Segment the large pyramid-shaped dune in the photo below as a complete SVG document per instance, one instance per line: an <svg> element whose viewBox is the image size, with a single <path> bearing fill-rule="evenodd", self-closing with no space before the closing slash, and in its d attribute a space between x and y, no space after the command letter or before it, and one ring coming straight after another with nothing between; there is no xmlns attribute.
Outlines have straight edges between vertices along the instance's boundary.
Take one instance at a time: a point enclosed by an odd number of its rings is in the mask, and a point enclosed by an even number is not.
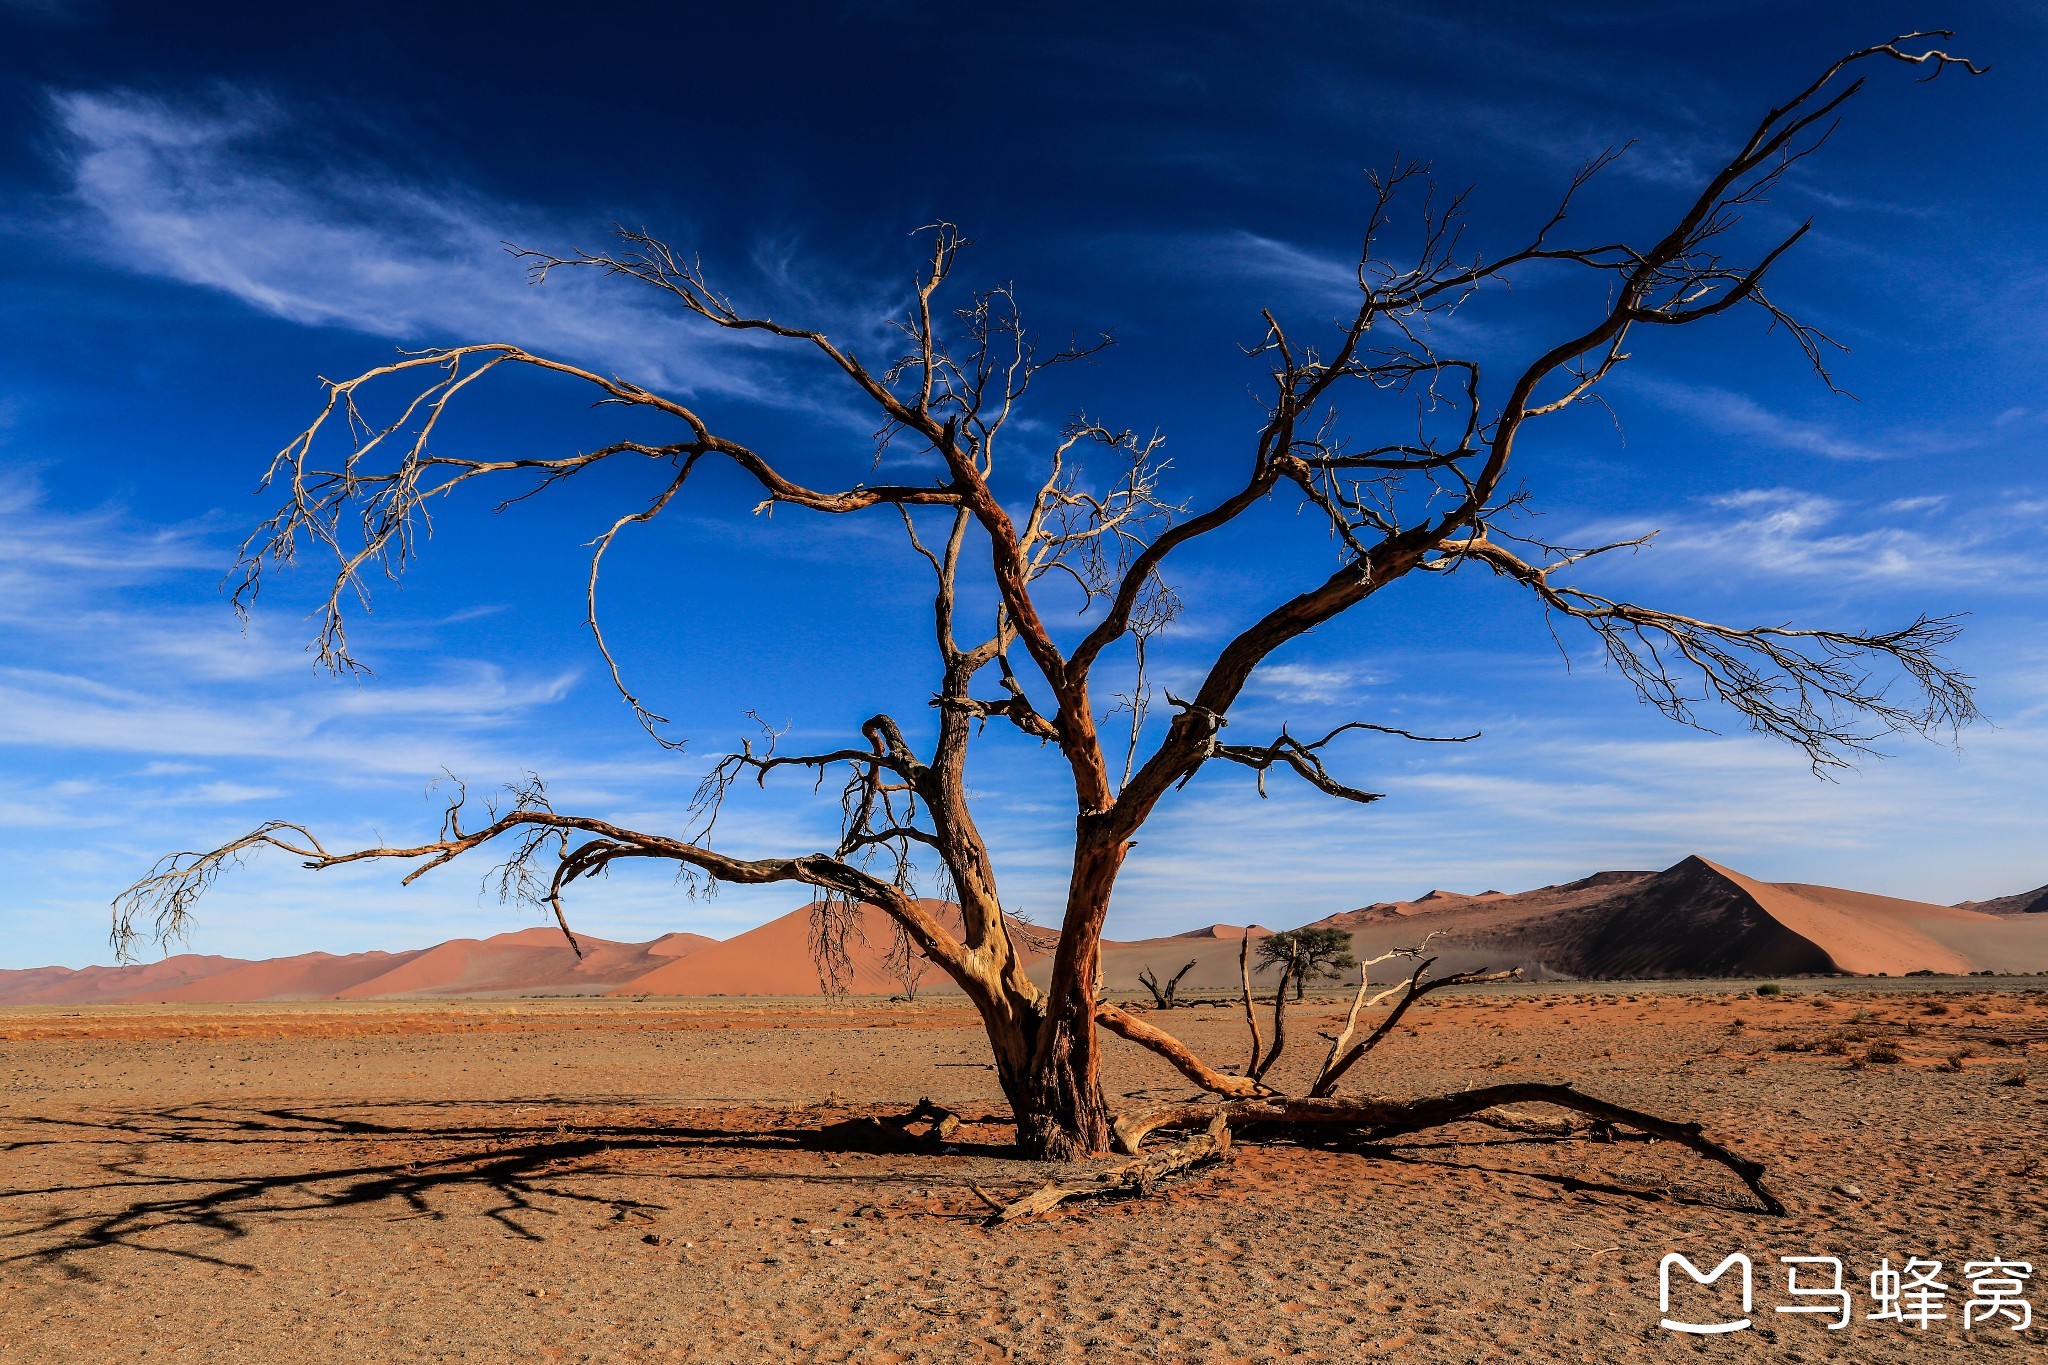
<svg viewBox="0 0 2048 1365"><path fill-rule="evenodd" d="M2002 915L1802 884L1762 882L1695 855L1660 872L1608 871L1563 884L1515 894L1430 892L1411 901L1377 903L1316 922L1348 930L1359 959L1427 941L1435 973L1517 966L1532 978L1676 978L1848 973L1879 974L2048 971L2048 917ZM1104 980L1111 989L1139 991L1142 968L1164 980L1193 960L1181 989L1235 989L1239 983L1238 941L1175 936L1104 946ZM1377 968L1390 981L1401 963Z"/></svg>

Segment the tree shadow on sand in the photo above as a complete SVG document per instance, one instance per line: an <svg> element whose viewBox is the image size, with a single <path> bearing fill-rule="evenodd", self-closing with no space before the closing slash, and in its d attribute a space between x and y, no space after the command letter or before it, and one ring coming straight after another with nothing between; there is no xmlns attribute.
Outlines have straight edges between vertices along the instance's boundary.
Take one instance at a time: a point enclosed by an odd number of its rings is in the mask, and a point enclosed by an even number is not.
<svg viewBox="0 0 2048 1365"><path fill-rule="evenodd" d="M39 1263L88 1279L91 1254L119 1248L239 1269L255 1268L221 1253L220 1246L246 1237L261 1224L383 1208L390 1218L448 1219L435 1196L462 1190L488 1191L496 1199L481 1213L516 1238L543 1242L536 1220L560 1213L559 1203L611 1210L618 1219L664 1207L595 1190L595 1182L650 1173L632 1160L635 1153L700 1151L771 1156L804 1153L912 1156L937 1154L873 1113L823 1120L816 1112L752 1110L578 1113L574 1102L429 1101L349 1106L331 1113L312 1108L201 1104L109 1110L74 1118L18 1117L15 1122L50 1134L0 1143L0 1154L40 1147L113 1146L115 1154L92 1164L96 1177L54 1186L0 1189L0 1210L38 1199L57 1202L52 1211L17 1219L0 1236L0 1264ZM932 1171L808 1171L725 1163L688 1171L660 1170L663 1179L778 1181L823 1184L944 1183ZM167 1150L194 1146L229 1149L208 1155L212 1172L186 1174L151 1168ZM945 1143L945 1154L1008 1158L1008 1144L979 1142L965 1129ZM399 1122L387 1111L470 1111L468 1121ZM213 1250L164 1245L155 1233L212 1233ZM282 1168L248 1174L218 1173L237 1159ZM355 1160L320 1160L334 1144L350 1144Z"/></svg>
<svg viewBox="0 0 2048 1365"><path fill-rule="evenodd" d="M57 1185L0 1189L0 1213L45 1200L41 1211L9 1217L0 1237L0 1265L28 1263L89 1280L97 1254L120 1249L244 1270L257 1268L225 1254L225 1248L265 1225L360 1212L393 1220L483 1216L522 1241L545 1241L542 1221L576 1208L650 1222L666 1207L602 1190L607 1180L655 1175L666 1181L766 1181L873 1189L894 1186L951 1187L969 1195L976 1181L1003 1181L986 1162L1016 1162L1006 1113L971 1118L940 1143L916 1140L884 1112L698 1105L684 1111L552 1101L394 1101L323 1108L213 1103L109 1109L69 1118L19 1116L13 1121L31 1135L0 1143L0 1154L48 1147L111 1148L85 1179ZM1290 1145L1452 1171L1519 1177L1542 1185L1637 1200L1716 1206L1719 1201L1670 1189L1637 1188L1484 1160L1486 1152L1553 1147L1574 1138L1495 1134L1480 1140L1365 1140L1296 1132L1281 1138ZM926 1159L888 1169L840 1170L831 1162L810 1170L786 1158L802 1153ZM487 1207L450 1209L445 1195L487 1191ZM185 1174L165 1167L183 1154L208 1169ZM1017 1161L1013 1176L1040 1181L1040 1167ZM662 1156L705 1156L682 1170Z"/></svg>

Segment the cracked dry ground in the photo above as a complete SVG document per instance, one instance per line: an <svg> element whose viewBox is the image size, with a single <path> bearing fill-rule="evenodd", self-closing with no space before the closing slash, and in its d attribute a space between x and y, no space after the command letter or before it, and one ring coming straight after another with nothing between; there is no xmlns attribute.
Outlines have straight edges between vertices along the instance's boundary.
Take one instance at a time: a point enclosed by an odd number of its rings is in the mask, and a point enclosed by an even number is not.
<svg viewBox="0 0 2048 1365"><path fill-rule="evenodd" d="M1022 1194L1045 1172L1007 1158L1001 1108L972 1018L957 1002L492 1002L17 1010L0 1019L0 1359L782 1361L1489 1360L2026 1358L2048 1334L1860 1322L1841 1334L1768 1309L1784 1298L1760 1271L1756 1328L1731 1336L1681 1340L1656 1325L1660 1256L1839 1254L1856 1270L1879 1256L2034 1260L2033 1301L2048 1315L2048 1208L2041 1171L2048 1120L2048 991L1975 981L1922 985L1816 981L1762 999L1737 986L1517 988L1437 997L1345 1088L1413 1095L1508 1079L1565 1079L1633 1107L1704 1120L1709 1133L1769 1162L1790 1216L1761 1216L1730 1175L1669 1144L1551 1139L1466 1125L1369 1149L1241 1144L1228 1165L1137 1202L1082 1204L1024 1224L988 1229L971 1186ZM967 1116L954 1148L929 1155L894 1151L860 1120L927 1095ZM1149 1055L1111 1039L1111 1093L1184 1098L1187 1086ZM1171 1026L1215 1056L1243 1051L1242 1018L1221 1007L1175 1012ZM1311 1067L1340 1002L1310 999L1293 1030L1295 1072ZM1854 1065L1887 1040L1903 1060Z"/></svg>

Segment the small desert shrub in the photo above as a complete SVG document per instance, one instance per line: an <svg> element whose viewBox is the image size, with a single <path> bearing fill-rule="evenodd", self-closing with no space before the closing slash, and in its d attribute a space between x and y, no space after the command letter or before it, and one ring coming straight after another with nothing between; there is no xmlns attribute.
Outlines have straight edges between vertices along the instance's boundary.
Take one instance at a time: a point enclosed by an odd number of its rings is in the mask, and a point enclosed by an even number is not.
<svg viewBox="0 0 2048 1365"><path fill-rule="evenodd" d="M1866 1050L1864 1056L1865 1062L1877 1064L1895 1064L1903 1061L1903 1055L1897 1045L1887 1040L1880 1040L1871 1044Z"/></svg>
<svg viewBox="0 0 2048 1365"><path fill-rule="evenodd" d="M1951 1012L1949 1005L1944 1002L1936 1001L1929 1001L1924 1004L1922 1008L1923 1013L1930 1016L1944 1016Z"/></svg>
<svg viewBox="0 0 2048 1365"><path fill-rule="evenodd" d="M1858 1008L1851 1016L1851 1023L1861 1023L1868 1022L1873 1017L1870 1011L1864 1008Z"/></svg>
<svg viewBox="0 0 2048 1365"><path fill-rule="evenodd" d="M1964 1062L1975 1053L1970 1049L1959 1049L1946 1055L1938 1066L1939 1070L1950 1072L1960 1072L1964 1070Z"/></svg>
<svg viewBox="0 0 2048 1365"><path fill-rule="evenodd" d="M1773 1045L1773 1050L1782 1053L1797 1053L1811 1051L1814 1045L1810 1042L1799 1040L1783 1040Z"/></svg>
<svg viewBox="0 0 2048 1365"><path fill-rule="evenodd" d="M1999 1084L2003 1086L2018 1087L2025 1087L2028 1083L2027 1071L2023 1068L2019 1068L2009 1073L2000 1080Z"/></svg>
<svg viewBox="0 0 2048 1365"><path fill-rule="evenodd" d="M1972 1001L1964 1006L1964 1012L1975 1016L1984 1016L1990 1013L1988 1006L1982 1001Z"/></svg>
<svg viewBox="0 0 2048 1365"><path fill-rule="evenodd" d="M1746 1021L1739 1016L1730 1020L1726 1027L1729 1033L1740 1033L1746 1026Z"/></svg>
<svg viewBox="0 0 2048 1365"><path fill-rule="evenodd" d="M1777 982L1767 982L1759 985L1755 988L1755 994L1761 997L1779 996L1783 994L1783 987Z"/></svg>
<svg viewBox="0 0 2048 1365"><path fill-rule="evenodd" d="M1825 1038L1818 1046L1818 1050L1825 1054L1833 1056L1846 1056L1849 1050L1848 1040L1844 1035L1836 1034Z"/></svg>
<svg viewBox="0 0 2048 1365"><path fill-rule="evenodd" d="M1903 1026L1903 1030L1907 1035L1916 1036L1924 1034L1925 1030L1924 1025L1916 1020L1908 1020Z"/></svg>
<svg viewBox="0 0 2048 1365"><path fill-rule="evenodd" d="M2010 1038L1993 1036L1985 1040L1988 1045L1999 1048L2009 1048L2021 1045L2015 1040Z"/></svg>

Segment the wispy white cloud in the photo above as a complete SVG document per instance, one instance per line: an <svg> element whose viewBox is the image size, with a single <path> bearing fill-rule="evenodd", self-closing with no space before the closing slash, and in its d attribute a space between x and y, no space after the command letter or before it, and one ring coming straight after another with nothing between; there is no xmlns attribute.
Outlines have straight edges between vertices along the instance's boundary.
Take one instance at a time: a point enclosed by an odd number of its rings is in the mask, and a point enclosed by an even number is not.
<svg viewBox="0 0 2048 1365"><path fill-rule="evenodd" d="M1351 665L1281 664L1267 664L1254 674L1250 687L1253 691L1281 702L1328 703L1355 700L1381 679L1367 669Z"/></svg>
<svg viewBox="0 0 2048 1365"><path fill-rule="evenodd" d="M84 512L59 512L49 507L43 489L32 477L0 473L0 620L19 622L41 619L60 604L74 605L86 591L149 581L171 571L219 566L223 556L200 525L150 526L137 523L121 507L110 505Z"/></svg>
<svg viewBox="0 0 2048 1365"><path fill-rule="evenodd" d="M387 174L339 168L310 172L272 153L279 140L305 136L279 104L249 91L228 89L203 104L181 104L127 91L69 92L52 96L74 194L105 254L129 268L225 292L262 311L298 323L338 326L409 342L510 341L680 390L759 394L763 371L749 356L754 341L699 328L591 272L566 272L534 287L503 247L507 237L550 242L558 234L534 212L446 185L427 187Z"/></svg>
<svg viewBox="0 0 2048 1365"><path fill-rule="evenodd" d="M1198 249L1193 263L1226 270L1241 278L1278 285L1315 299L1356 303L1358 292L1357 261L1332 253L1309 250L1281 240L1241 229L1233 229L1197 237L1193 244Z"/></svg>
<svg viewBox="0 0 2048 1365"><path fill-rule="evenodd" d="M1965 448L1975 442L1955 433L1929 434L1893 431L1880 440L1865 439L1824 424L1771 411L1745 395L1717 387L1685 383L1637 373L1626 379L1627 389L1641 393L1721 434L1746 439L1771 447L1842 461L1885 461Z"/></svg>
<svg viewBox="0 0 2048 1365"><path fill-rule="evenodd" d="M1845 586L1999 583L2019 589L2040 582L2040 571L1996 540L2013 529L2001 520L1959 515L1929 526L1924 515L1913 528L1883 522L1883 511L1934 514L1943 499L1910 500L1912 506L1877 509L1835 498L1782 487L1744 490L1702 499L1693 510L1661 518L1627 518L1590 526L1574 534L1576 543L1612 543L1657 530L1656 540L1623 571L1615 561L1596 560L1590 574L1693 575L1707 570L1765 577L1820 579Z"/></svg>

